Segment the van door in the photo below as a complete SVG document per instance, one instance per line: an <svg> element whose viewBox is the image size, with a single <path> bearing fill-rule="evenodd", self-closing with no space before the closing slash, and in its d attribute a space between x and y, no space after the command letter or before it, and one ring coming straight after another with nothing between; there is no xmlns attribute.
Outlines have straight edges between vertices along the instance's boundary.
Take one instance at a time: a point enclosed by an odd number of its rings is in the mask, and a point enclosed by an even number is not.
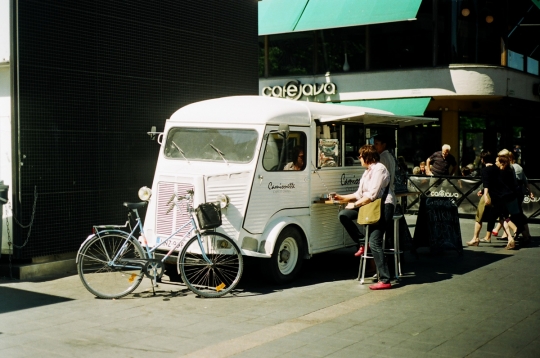
<svg viewBox="0 0 540 358"><path fill-rule="evenodd" d="M269 137L263 141L251 190L250 197L244 223L244 229L253 234L261 233L272 216L281 211L287 210L286 216L296 216L309 215L310 198L309 193L309 164L311 160L307 148L307 140L309 127L290 127L288 135L278 131L278 126L267 126L265 133Z"/></svg>

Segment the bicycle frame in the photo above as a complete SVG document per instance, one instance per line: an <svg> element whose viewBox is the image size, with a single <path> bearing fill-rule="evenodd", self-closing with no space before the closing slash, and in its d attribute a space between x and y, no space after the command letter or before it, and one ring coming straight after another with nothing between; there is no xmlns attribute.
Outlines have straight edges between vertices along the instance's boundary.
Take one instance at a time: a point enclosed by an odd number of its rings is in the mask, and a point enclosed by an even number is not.
<svg viewBox="0 0 540 358"><path fill-rule="evenodd" d="M164 263L167 258L170 257L173 252L190 238L192 232L195 231L203 259L209 264L213 264L211 261L206 255L202 242L201 236L196 224L193 213L193 209L189 204L190 197L178 197L176 193L171 196L169 212L174 205L179 208L178 200L184 201L185 199L186 210L189 214L190 220L184 224L169 236L151 249L148 246L144 233L144 228L140 217L139 216L137 209L129 209L136 214L136 223L132 230L128 233L122 230L107 230L107 232L116 232L124 234L128 234L122 246L113 259L108 258L110 261L109 265L112 266L123 253L127 245L129 239L132 238L138 241L134 234L139 228L147 256L147 260L154 257L154 252L161 246L174 237L177 233L181 231L189 225L191 226L188 232L184 234L177 244L172 247L162 259L161 262ZM123 265L121 267L137 269L139 267L134 267ZM99 236L101 231L97 231L95 235ZM128 227L129 221L128 221L124 227ZM95 226L95 228L99 228L99 226ZM119 228L118 226L114 226L115 228Z"/></svg>

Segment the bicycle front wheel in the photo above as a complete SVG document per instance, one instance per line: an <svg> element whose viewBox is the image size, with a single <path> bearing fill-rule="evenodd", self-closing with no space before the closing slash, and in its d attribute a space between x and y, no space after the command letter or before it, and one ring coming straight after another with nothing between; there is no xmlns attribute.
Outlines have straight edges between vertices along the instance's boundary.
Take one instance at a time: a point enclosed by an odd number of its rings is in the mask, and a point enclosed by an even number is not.
<svg viewBox="0 0 540 358"><path fill-rule="evenodd" d="M92 293L98 297L107 299L120 298L134 291L140 283L143 277L143 267L145 255L143 249L137 240L130 236L115 233L96 236L87 243L79 250L77 267L80 278L84 286Z"/></svg>
<svg viewBox="0 0 540 358"><path fill-rule="evenodd" d="M220 233L214 232L205 232L201 234L201 243L196 235L189 240L178 257L178 271L181 273L182 279L189 289L198 295L209 298L220 297L232 291L237 285L240 280L243 270L243 258L240 250L234 241L228 237ZM209 261L204 259L203 251Z"/></svg>

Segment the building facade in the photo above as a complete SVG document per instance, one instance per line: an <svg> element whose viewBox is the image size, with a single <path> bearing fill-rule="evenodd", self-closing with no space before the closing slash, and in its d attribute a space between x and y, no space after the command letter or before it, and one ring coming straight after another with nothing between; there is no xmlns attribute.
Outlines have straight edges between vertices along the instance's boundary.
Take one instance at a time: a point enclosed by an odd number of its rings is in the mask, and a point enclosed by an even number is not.
<svg viewBox="0 0 540 358"><path fill-rule="evenodd" d="M396 114L437 118L439 122L398 130L398 155L404 156L411 169L445 144L450 144L461 166L478 162L478 155L482 149L497 151L503 148L513 149L529 177L540 177L540 166L534 150L534 129L540 117L539 67L540 53L540 0L413 0L351 1L302 0L292 6L281 0L264 0L259 3L259 95L284 98L370 107L387 110Z"/></svg>
<svg viewBox="0 0 540 358"><path fill-rule="evenodd" d="M12 259L26 260L75 252L95 224L124 223L127 214L122 205L123 201L138 201L137 192L140 187L152 183L159 146L146 132L162 130L166 119L180 107L193 102L216 97L257 93L257 3L251 0L219 1L109 1L1 0L0 100L1 104L1 164L0 179L10 186L9 204L5 205L2 254L12 253Z"/></svg>

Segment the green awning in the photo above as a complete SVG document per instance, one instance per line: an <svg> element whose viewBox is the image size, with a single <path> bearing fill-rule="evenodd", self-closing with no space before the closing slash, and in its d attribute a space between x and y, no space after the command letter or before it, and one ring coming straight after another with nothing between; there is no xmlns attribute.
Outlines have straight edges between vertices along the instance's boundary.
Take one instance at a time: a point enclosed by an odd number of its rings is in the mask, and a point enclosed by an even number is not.
<svg viewBox="0 0 540 358"><path fill-rule="evenodd" d="M258 2L258 25L259 35L264 35L293 32L295 27L305 8L308 0L264 0Z"/></svg>
<svg viewBox="0 0 540 358"><path fill-rule="evenodd" d="M293 0L264 0L258 2L259 35L263 35L343 27L411 20L415 19L422 0Z"/></svg>
<svg viewBox="0 0 540 358"><path fill-rule="evenodd" d="M540 0L532 0L532 1L540 10Z"/></svg>
<svg viewBox="0 0 540 358"><path fill-rule="evenodd" d="M385 99L377 100L350 101L338 103L341 105L367 107L388 111L397 115L410 116L423 116L426 109L432 97L420 97L418 98Z"/></svg>

